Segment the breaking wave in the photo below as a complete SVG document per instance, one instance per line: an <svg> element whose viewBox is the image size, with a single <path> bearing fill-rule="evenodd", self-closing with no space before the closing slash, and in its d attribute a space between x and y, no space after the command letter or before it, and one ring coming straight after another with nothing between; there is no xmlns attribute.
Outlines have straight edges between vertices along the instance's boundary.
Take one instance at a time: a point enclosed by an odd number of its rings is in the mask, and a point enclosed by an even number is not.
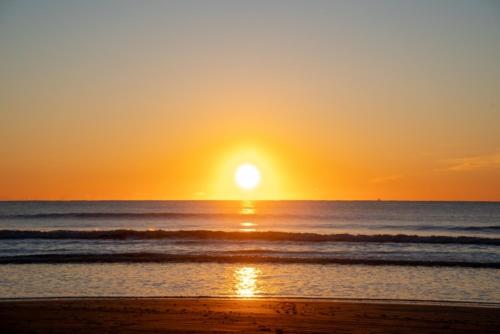
<svg viewBox="0 0 500 334"><path fill-rule="evenodd" d="M36 220L40 219L51 220L63 220L67 219L90 220L176 220L193 219L206 220L227 219L240 220L243 218L249 218L245 214L239 213L221 213L199 212L50 212L48 213L12 214L0 214L0 220ZM480 232L500 232L500 225L475 225L472 223L467 225L463 224L440 224L436 226L427 223L419 224L378 224L374 222L370 227L378 229L427 231ZM340 220L348 220L353 217L344 217L340 214L317 214L303 213L299 214L293 213L261 213L251 215L251 220L268 219L291 219L324 221L333 223L327 227L336 228L342 228L359 227L356 219L348 224L337 221ZM384 220L391 220L390 217L385 217ZM405 219L399 218L403 222Z"/></svg>
<svg viewBox="0 0 500 334"><path fill-rule="evenodd" d="M338 264L351 265L355 264L366 265L422 266L457 267L490 268L500 269L500 262L476 262L454 261L438 261L390 259L358 259L327 257L315 257L311 258L295 257L262 256L248 255L211 255L189 254L133 253L107 254L93 254L84 253L80 254L44 254L0 257L0 265L11 264L45 264L94 263L243 263L247 264L260 263L301 264Z"/></svg>
<svg viewBox="0 0 500 334"><path fill-rule="evenodd" d="M323 234L268 231L264 232L236 232L201 230L139 230L122 229L118 230L52 230L48 231L30 230L0 230L0 239L104 239L113 240L136 239L169 239L202 240L208 241L215 240L248 240L304 242L363 242L386 243L416 243L439 244L466 244L489 245L500 245L500 238L475 237L471 236L440 236L436 235L430 236L399 234L381 234L373 235L351 234Z"/></svg>
<svg viewBox="0 0 500 334"><path fill-rule="evenodd" d="M64 213L45 213L23 214L1 214L0 219L66 219L70 218L83 219L168 219L191 218L241 218L243 214L235 213L203 213L181 212L141 212L137 213L131 212L68 212ZM302 216L300 215L283 215L265 215L268 216L283 216L287 217Z"/></svg>

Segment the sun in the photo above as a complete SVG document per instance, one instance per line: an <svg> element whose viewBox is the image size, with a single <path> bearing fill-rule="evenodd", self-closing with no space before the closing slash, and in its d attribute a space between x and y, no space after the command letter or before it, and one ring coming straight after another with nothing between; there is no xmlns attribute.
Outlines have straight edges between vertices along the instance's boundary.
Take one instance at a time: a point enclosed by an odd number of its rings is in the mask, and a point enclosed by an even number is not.
<svg viewBox="0 0 500 334"><path fill-rule="evenodd" d="M241 189L246 190L251 190L255 188L259 185L261 179L261 175L259 170L256 166L246 163L241 165L236 169L235 176L235 182Z"/></svg>

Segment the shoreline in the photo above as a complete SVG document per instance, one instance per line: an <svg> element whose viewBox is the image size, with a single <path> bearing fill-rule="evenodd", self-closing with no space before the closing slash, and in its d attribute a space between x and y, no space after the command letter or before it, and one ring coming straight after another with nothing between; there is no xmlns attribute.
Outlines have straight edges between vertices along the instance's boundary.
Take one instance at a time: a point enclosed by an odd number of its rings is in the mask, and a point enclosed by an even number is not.
<svg viewBox="0 0 500 334"><path fill-rule="evenodd" d="M5 332L31 333L76 333L81 332L104 333L114 332L125 333L236 333L364 333L369 332L386 333L467 333L471 332L494 333L500 326L500 304L487 306L467 303L455 303L444 305L403 301L392 302L376 300L344 300L324 298L254 298L182 297L56 297L51 298L6 300L0 298L0 321Z"/></svg>
<svg viewBox="0 0 500 334"><path fill-rule="evenodd" d="M405 299L361 298L322 297L300 296L256 296L252 297L230 296L210 296L206 295L194 296L121 296L68 296L46 297L0 297L0 303L38 301L67 301L90 300L102 301L111 300L192 300L194 301L202 299L211 300L221 300L236 301L240 300L249 301L275 301L306 302L331 302L342 303L365 304L409 305L434 306L479 307L500 309L500 302L476 301L446 300Z"/></svg>

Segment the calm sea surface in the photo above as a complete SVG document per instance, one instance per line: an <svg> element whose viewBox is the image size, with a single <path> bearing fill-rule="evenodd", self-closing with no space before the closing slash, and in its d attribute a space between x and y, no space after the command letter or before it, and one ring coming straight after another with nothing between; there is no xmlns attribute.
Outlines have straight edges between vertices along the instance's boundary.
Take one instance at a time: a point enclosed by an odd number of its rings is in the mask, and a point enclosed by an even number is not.
<svg viewBox="0 0 500 334"><path fill-rule="evenodd" d="M248 297L271 296L406 299L500 302L500 203L441 202L277 201L272 202L204 201L107 201L103 202L0 202L0 297L95 296L232 296Z"/></svg>

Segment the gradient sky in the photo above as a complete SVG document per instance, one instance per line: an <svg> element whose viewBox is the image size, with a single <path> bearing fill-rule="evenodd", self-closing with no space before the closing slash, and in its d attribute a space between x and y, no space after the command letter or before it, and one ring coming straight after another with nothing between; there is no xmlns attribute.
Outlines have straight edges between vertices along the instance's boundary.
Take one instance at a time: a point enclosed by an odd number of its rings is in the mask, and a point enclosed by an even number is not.
<svg viewBox="0 0 500 334"><path fill-rule="evenodd" d="M259 199L353 199L500 200L500 3L496 1L166 1L115 1L1 1L0 11L0 199L205 199L253 197ZM251 194L243 194L233 184L234 167L246 161L256 164L263 173L262 185Z"/></svg>

